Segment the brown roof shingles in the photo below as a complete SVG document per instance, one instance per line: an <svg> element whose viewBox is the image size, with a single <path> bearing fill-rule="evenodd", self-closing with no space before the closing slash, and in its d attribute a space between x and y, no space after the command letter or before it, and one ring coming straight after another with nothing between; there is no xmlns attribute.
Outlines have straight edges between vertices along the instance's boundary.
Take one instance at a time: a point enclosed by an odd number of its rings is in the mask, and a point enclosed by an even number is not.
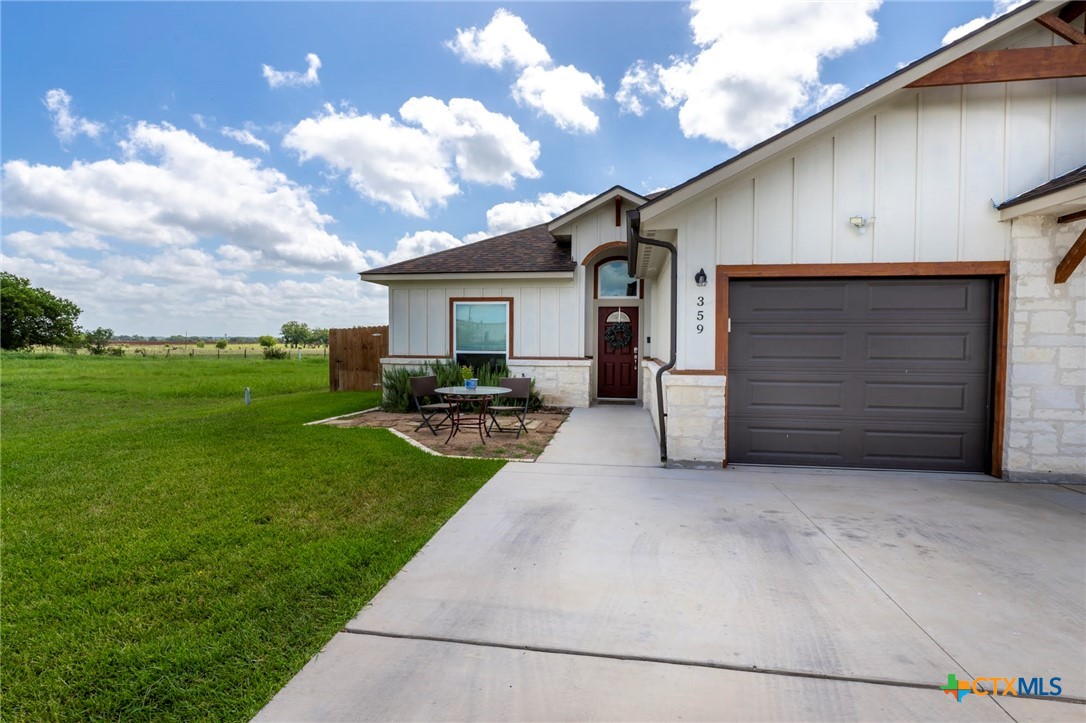
<svg viewBox="0 0 1086 723"><path fill-rule="evenodd" d="M1000 210L1014 206L1076 185L1086 183L1086 164L1076 169L1021 194L1000 204L996 208Z"/></svg>
<svg viewBox="0 0 1086 723"><path fill-rule="evenodd" d="M548 230L545 223L473 243L363 272L363 277L371 275L400 274L406 275L419 274L502 273L572 271L577 267L571 256L568 244L559 244Z"/></svg>

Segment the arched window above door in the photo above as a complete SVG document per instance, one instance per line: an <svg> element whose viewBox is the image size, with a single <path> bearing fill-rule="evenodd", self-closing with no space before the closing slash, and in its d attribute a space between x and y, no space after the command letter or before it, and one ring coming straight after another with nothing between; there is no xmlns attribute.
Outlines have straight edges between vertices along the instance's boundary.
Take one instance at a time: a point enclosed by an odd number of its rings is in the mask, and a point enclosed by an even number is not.
<svg viewBox="0 0 1086 723"><path fill-rule="evenodd" d="M637 298L639 294L639 281L627 275L627 261L623 259L613 259L600 263L597 268L597 298Z"/></svg>

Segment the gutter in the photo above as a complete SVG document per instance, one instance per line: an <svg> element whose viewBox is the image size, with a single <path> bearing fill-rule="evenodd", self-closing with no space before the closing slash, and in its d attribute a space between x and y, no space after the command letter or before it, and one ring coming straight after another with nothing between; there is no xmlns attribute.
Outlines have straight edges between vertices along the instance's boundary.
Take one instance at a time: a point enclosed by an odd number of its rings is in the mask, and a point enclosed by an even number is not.
<svg viewBox="0 0 1086 723"><path fill-rule="evenodd" d="M663 374L675 366L677 359L677 248L671 243L639 236L640 211L635 209L627 212L628 226L628 261L629 275L636 277L635 269L638 244L659 247L668 251L670 255L670 299L671 305L670 320L670 355L668 363L658 369L656 373L657 408L660 434L660 458L662 463L667 463L667 443L666 418L662 380Z"/></svg>

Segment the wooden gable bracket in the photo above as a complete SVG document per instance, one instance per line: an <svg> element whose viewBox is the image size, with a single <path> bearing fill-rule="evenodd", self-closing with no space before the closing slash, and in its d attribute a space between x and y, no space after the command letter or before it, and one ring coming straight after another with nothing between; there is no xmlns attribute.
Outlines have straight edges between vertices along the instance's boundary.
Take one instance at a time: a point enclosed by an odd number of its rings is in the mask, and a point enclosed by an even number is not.
<svg viewBox="0 0 1086 723"><path fill-rule="evenodd" d="M1072 2L1063 8L1063 12L1053 11L1035 19L1035 21L1068 42L1075 45L1086 44L1086 34L1071 25L1070 21L1076 18L1083 12L1086 1Z"/></svg>
<svg viewBox="0 0 1086 723"><path fill-rule="evenodd" d="M1074 0L1076 1L1070 2L1058 11L1059 18L1065 22L1070 23L1086 12L1086 0Z"/></svg>
<svg viewBox="0 0 1086 723"><path fill-rule="evenodd" d="M1045 47L1019 48L972 52L911 83L908 87L924 87L1062 78L1086 76L1086 34L1069 24L1086 10L1086 0L1077 0L1060 9L1036 18L1036 22L1071 44Z"/></svg>
<svg viewBox="0 0 1086 723"><path fill-rule="evenodd" d="M1057 266L1054 280L1056 284L1061 284L1067 281L1086 255L1086 229L1084 229L1072 246L1069 249Z"/></svg>

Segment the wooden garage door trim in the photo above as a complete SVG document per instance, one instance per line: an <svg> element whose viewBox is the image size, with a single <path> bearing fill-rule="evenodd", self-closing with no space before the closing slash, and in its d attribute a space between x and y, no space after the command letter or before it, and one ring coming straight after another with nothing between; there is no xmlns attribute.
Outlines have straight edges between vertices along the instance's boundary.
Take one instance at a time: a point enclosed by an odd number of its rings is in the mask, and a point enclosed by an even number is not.
<svg viewBox="0 0 1086 723"><path fill-rule="evenodd" d="M1005 419L1009 296L1010 289L1009 261L988 261L980 262L864 263L844 264L718 265L716 271L716 368L725 375L725 396L727 400L729 295L728 290L729 279L737 278L874 277L937 277L942 276L975 277L994 277L996 281L995 357L992 402L993 408L990 471L991 476L1002 477L1002 462ZM725 413L724 446L727 451L728 417ZM726 455L722 465L727 466L728 461Z"/></svg>

